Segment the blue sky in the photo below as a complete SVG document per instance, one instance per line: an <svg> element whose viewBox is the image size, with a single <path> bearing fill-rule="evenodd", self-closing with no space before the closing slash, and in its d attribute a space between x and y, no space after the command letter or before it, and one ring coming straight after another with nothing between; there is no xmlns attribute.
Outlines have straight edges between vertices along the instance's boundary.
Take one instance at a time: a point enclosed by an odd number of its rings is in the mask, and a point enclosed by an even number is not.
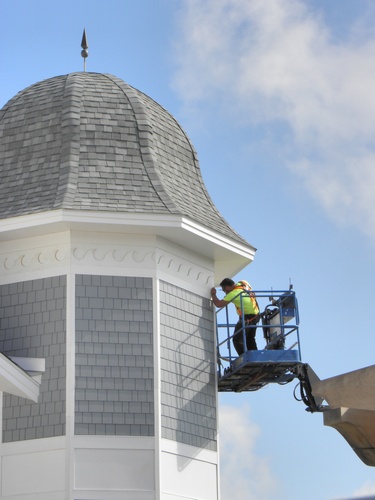
<svg viewBox="0 0 375 500"><path fill-rule="evenodd" d="M89 46L88 71L114 74L154 98L178 119L196 147L206 187L219 210L232 226L258 249L254 262L237 277L249 280L255 289L287 288L291 279L299 300L301 323L300 328L303 360L311 365L322 379L374 364L375 340L372 319L375 258L375 3L370 0L110 0L72 1L16 0L0 3L0 61L1 67L0 106L30 84L51 77L84 69L80 54L82 31L85 26ZM294 383L250 393L220 395L222 498L245 498L249 500L346 499L375 495L375 469L363 465L337 431L324 426L321 414L310 415L293 397Z"/></svg>

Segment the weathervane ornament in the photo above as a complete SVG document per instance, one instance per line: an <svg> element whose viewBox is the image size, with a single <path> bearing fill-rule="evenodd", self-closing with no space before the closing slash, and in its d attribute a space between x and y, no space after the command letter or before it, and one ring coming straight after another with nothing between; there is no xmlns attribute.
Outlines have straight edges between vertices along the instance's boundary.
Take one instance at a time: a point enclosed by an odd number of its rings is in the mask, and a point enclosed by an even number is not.
<svg viewBox="0 0 375 500"><path fill-rule="evenodd" d="M84 59L84 73L86 70L86 59L88 56L88 46L87 42L85 29L84 28L81 44L81 46L83 50L81 51L81 55Z"/></svg>

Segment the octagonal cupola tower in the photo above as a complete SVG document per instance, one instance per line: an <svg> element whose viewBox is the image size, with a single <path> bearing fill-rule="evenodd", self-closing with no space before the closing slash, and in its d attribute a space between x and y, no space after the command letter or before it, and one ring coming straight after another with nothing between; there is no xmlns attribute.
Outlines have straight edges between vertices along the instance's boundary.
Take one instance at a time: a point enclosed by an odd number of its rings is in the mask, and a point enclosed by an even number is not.
<svg viewBox="0 0 375 500"><path fill-rule="evenodd" d="M31 366L40 367L38 393L33 402L26 391L13 390L15 373L1 371L2 417L0 482L2 499L47 500L218 499L217 406L214 317L208 290L223 277L234 275L253 260L254 248L230 227L215 207L204 186L195 150L184 131L169 113L149 97L112 75L82 72L47 79L20 92L0 110L0 357L22 372L22 359L31 360Z"/></svg>

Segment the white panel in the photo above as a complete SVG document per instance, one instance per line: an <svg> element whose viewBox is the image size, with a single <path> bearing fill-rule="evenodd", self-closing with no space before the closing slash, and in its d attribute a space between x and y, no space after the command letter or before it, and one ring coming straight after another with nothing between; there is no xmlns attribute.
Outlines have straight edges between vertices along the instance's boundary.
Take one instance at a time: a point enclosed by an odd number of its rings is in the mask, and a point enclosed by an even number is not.
<svg viewBox="0 0 375 500"><path fill-rule="evenodd" d="M217 500L218 496L217 487L217 466L214 464L190 458L163 452L162 454L161 481L162 498L168 499L180 498L189 499L212 500Z"/></svg>
<svg viewBox="0 0 375 500"><path fill-rule="evenodd" d="M189 457L200 461L214 464L218 464L218 452L210 450L202 449L197 448L197 447L174 441L166 439L161 439L161 450L166 453L180 456L182 460L189 460Z"/></svg>
<svg viewBox="0 0 375 500"><path fill-rule="evenodd" d="M3 456L2 461L2 469L1 498L9 496L24 495L42 494L43 493L63 491L65 487L65 452L62 450L52 450L54 451L32 452L23 454Z"/></svg>
<svg viewBox="0 0 375 500"><path fill-rule="evenodd" d="M77 449L75 452L75 488L78 490L82 489L93 490L138 490L153 491L155 488L155 475L154 452L149 450L83 449Z"/></svg>
<svg viewBox="0 0 375 500"><path fill-rule="evenodd" d="M131 491L123 491L125 490L118 491L100 490L102 491L88 490L74 490L74 500L141 500L154 500L158 499L154 491L144 491L146 490L138 491L133 490ZM26 500L24 499L15 499L18 500ZM48 500L54 500L52 499L45 499ZM34 499L37 500L42 500L40 499ZM62 500L66 500L65 498Z"/></svg>

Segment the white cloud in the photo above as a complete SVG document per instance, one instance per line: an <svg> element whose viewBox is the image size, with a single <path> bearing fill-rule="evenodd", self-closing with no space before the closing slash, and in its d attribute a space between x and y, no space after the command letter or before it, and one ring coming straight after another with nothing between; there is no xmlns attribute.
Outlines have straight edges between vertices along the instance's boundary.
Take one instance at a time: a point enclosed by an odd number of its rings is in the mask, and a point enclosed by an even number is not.
<svg viewBox="0 0 375 500"><path fill-rule="evenodd" d="M220 405L219 421L220 425L220 450L221 496L222 500L226 500L234 498L245 498L249 500L263 500L275 498L276 484L266 458L257 455L255 451L255 445L261 430L251 421L249 405L238 407Z"/></svg>
<svg viewBox="0 0 375 500"><path fill-rule="evenodd" d="M359 498L363 497L370 498L375 498L375 482L370 481L366 481L362 486L353 493L353 498Z"/></svg>
<svg viewBox="0 0 375 500"><path fill-rule="evenodd" d="M375 240L375 122L373 118L375 114L375 36L368 30L359 31L360 21L356 19L351 36L335 42L319 15L310 10L302 0L269 0L265 2L254 0L187 0L181 13L181 39L177 50L178 64L174 86L188 105L220 105L231 118L249 127L249 141L251 141L251 126L265 124L270 128L281 123L291 131L285 150L290 151L285 163L331 218L340 223L356 225L365 233ZM269 147L280 147L271 143Z"/></svg>

